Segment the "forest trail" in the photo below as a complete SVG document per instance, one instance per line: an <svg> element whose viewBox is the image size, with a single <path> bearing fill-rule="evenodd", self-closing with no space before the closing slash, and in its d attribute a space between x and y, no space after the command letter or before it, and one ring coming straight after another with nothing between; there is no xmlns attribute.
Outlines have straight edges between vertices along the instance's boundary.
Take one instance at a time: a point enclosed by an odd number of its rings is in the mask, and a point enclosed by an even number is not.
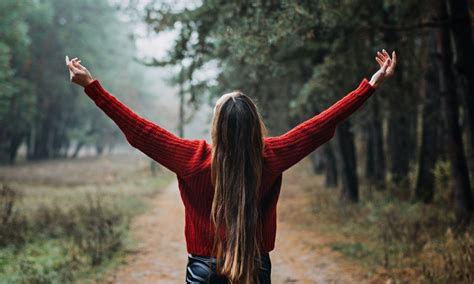
<svg viewBox="0 0 474 284"><path fill-rule="evenodd" d="M187 258L184 236L184 208L181 202L176 180L168 186L151 201L152 209L135 219L132 224L132 232L138 243L137 250L127 257L126 262L111 273L107 279L109 283L184 283ZM299 213L311 214L307 210L308 198L292 189L292 192L285 192L283 186L281 199L279 203L279 217L276 246L275 250L270 253L272 264L272 283L356 283L362 281L358 269L353 267L327 246L328 241L318 235L315 229L297 225L300 220Z"/></svg>

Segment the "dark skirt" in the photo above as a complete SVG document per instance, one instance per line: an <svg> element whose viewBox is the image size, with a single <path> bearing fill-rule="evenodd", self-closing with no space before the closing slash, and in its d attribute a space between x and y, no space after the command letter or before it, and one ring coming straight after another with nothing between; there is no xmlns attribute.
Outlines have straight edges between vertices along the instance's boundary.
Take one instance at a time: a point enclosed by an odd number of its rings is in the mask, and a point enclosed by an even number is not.
<svg viewBox="0 0 474 284"><path fill-rule="evenodd" d="M216 259L212 257L203 256L199 256L188 254L188 260L186 272L186 279L185 283L202 284L202 283L221 284L226 284L230 282L224 277L216 274ZM268 253L262 255L262 267L260 270L259 276L260 284L267 284L271 283L271 263L270 258Z"/></svg>

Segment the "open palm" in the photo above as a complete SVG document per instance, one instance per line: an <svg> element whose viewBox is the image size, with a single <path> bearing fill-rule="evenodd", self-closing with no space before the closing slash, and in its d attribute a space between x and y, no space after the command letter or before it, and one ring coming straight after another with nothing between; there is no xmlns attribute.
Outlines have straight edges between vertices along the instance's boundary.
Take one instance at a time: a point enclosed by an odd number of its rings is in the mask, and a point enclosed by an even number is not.
<svg viewBox="0 0 474 284"><path fill-rule="evenodd" d="M379 86L388 78L392 77L394 74L397 61L397 57L395 51L392 52L392 58L385 49L383 49L382 52L377 52L375 59L379 63L380 69L371 77L370 84L375 87Z"/></svg>

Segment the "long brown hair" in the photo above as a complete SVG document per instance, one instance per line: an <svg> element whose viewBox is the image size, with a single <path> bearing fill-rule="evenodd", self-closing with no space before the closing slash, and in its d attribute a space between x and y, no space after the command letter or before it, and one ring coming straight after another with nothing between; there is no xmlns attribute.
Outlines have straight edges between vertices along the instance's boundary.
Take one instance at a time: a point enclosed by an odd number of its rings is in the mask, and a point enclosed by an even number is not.
<svg viewBox="0 0 474 284"><path fill-rule="evenodd" d="M212 181L215 189L211 213L211 217L216 230L214 247L217 260L217 272L227 277L231 283L258 283L258 273L261 265L260 258L260 247L261 237L258 201L262 170L263 137L266 133L265 127L257 110L255 103L248 97L240 92L235 92L224 95L217 103L212 124L212 156L211 169Z"/></svg>

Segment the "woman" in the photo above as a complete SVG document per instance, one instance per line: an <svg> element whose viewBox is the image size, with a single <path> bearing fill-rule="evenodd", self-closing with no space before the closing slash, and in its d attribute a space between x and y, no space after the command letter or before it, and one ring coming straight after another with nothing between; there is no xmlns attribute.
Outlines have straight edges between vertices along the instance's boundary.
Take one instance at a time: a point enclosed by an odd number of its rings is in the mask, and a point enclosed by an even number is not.
<svg viewBox="0 0 474 284"><path fill-rule="evenodd" d="M185 233L188 256L186 283L270 283L271 264L269 254L274 247L276 228L276 208L282 180L282 173L334 136L337 125L359 108L382 82L393 75L396 63L396 53L392 52L392 57L384 50L377 53L376 60L381 67L369 81L364 78L358 87L325 111L302 123L283 135L276 137L265 137L266 130L255 104L250 98L240 92L225 94L216 102L212 124L212 146L204 140L189 140L177 137L159 126L139 116L109 93L95 80L77 58L70 61L66 56L71 81L83 87L86 93L121 129L129 143L176 174L183 203L185 207Z"/></svg>

